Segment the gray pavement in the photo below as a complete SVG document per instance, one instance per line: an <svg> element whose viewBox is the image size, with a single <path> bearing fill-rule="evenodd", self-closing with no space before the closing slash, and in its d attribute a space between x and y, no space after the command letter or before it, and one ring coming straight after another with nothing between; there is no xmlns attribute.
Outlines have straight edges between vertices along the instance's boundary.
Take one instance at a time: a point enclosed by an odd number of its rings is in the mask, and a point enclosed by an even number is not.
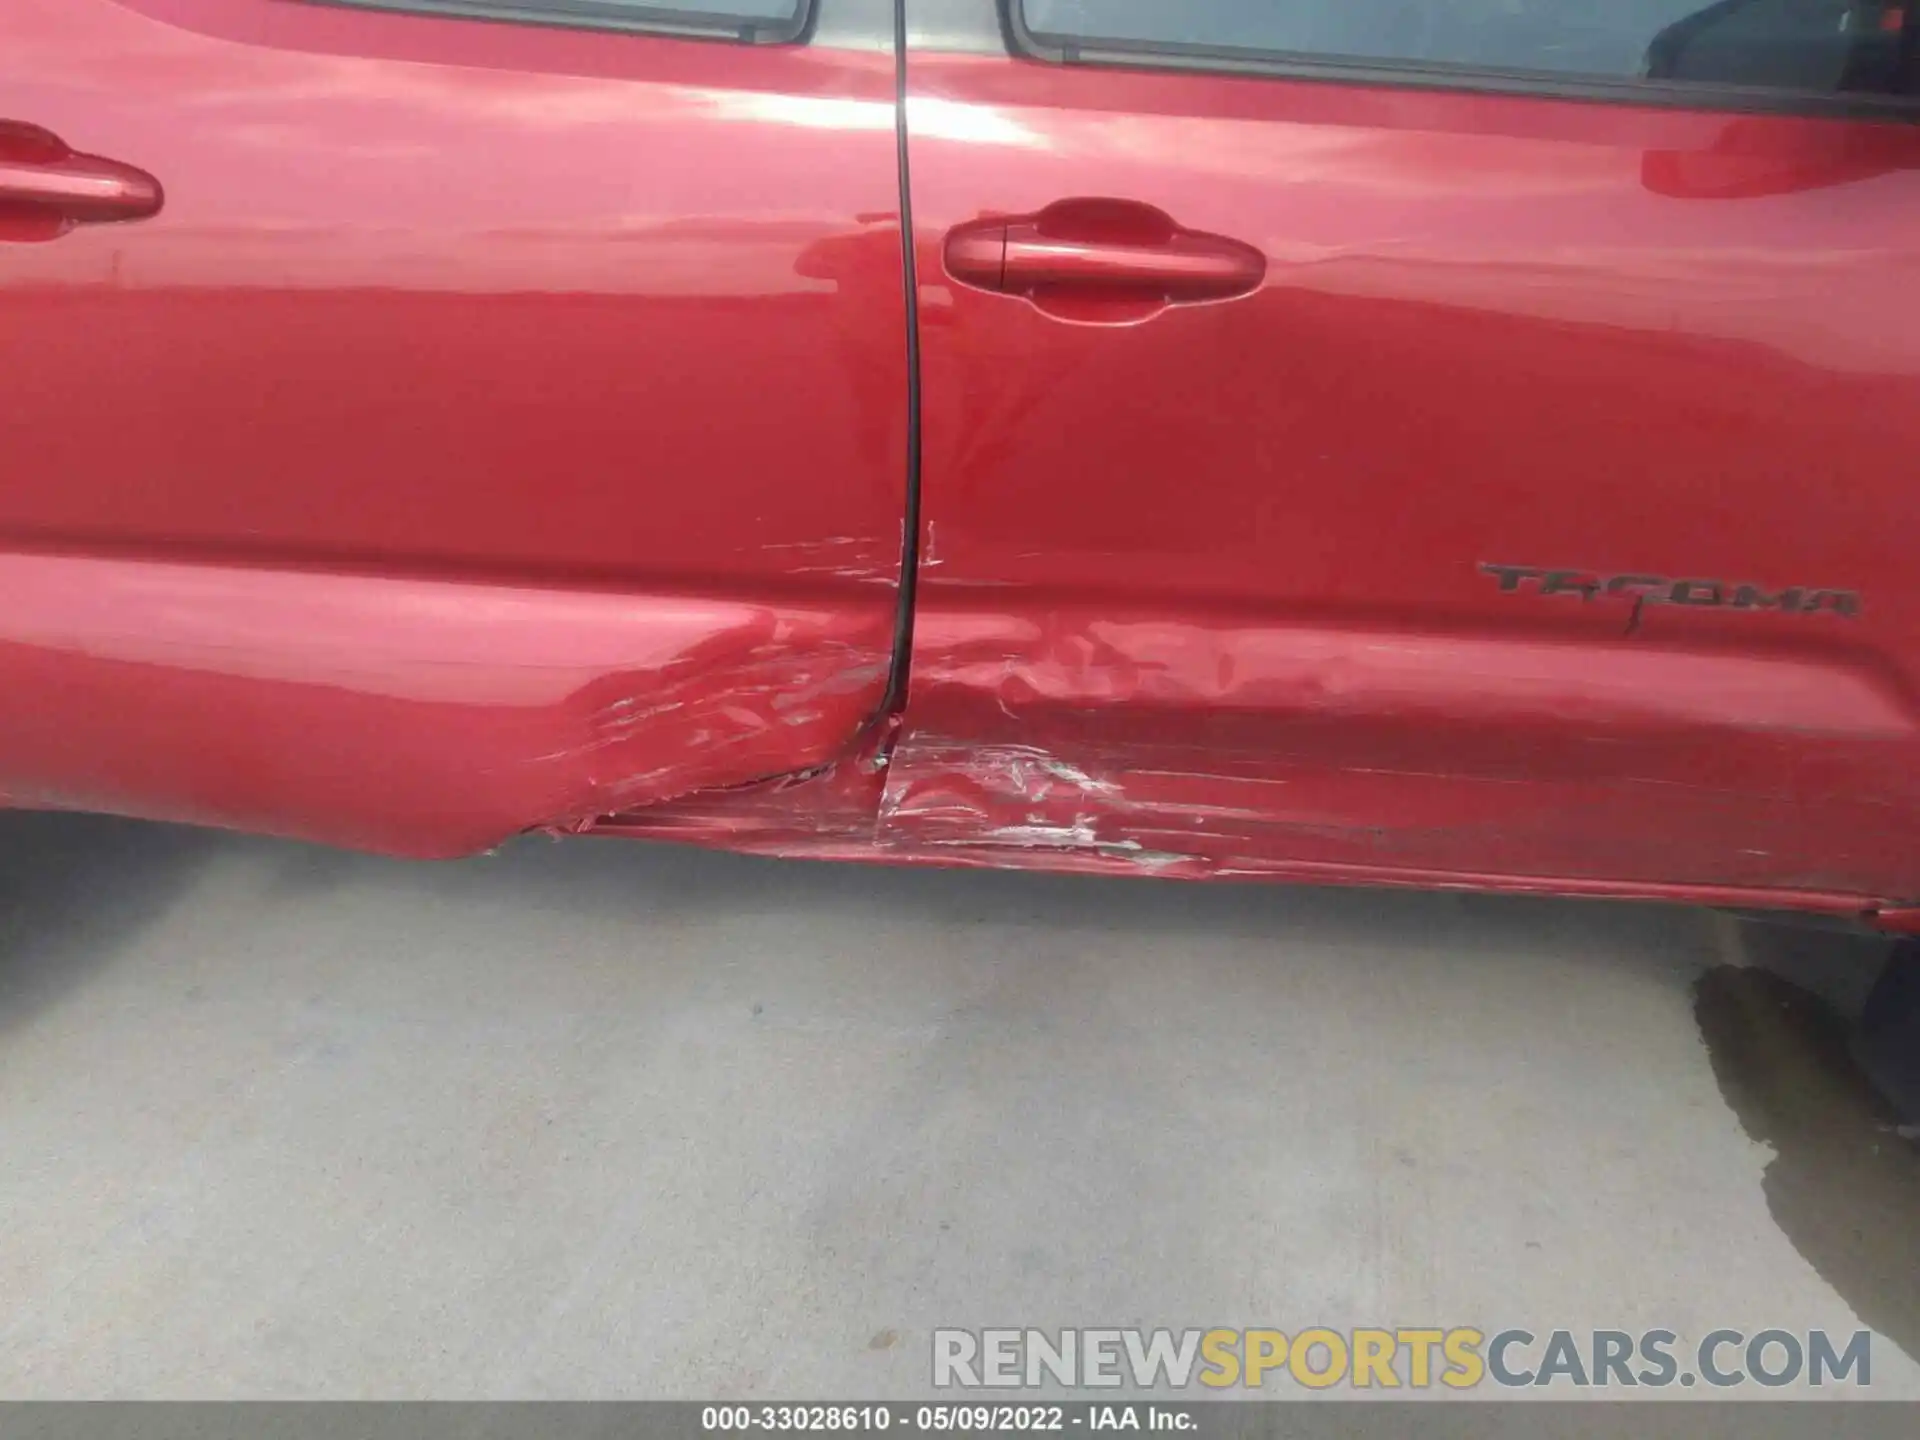
<svg viewBox="0 0 1920 1440"><path fill-rule="evenodd" d="M621 842L528 840L469 863L428 866L94 817L0 814L0 1397L914 1397L926 1391L934 1326L1442 1326L1878 1329L1874 1392L1920 1396L1919 1204L1913 1148L1890 1133L1834 1045L1869 971L1862 946L1741 927L1681 908L791 864Z"/></svg>

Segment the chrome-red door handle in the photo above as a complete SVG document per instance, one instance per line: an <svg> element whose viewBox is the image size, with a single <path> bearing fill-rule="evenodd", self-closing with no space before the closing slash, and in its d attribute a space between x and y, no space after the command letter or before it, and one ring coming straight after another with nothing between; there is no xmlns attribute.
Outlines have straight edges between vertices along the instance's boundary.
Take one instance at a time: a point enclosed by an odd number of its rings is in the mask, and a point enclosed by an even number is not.
<svg viewBox="0 0 1920 1440"><path fill-rule="evenodd" d="M164 199L160 184L149 174L132 166L94 156L76 153L51 133L33 126L0 121L0 215L25 226L24 238L49 238L76 224L140 219L158 212ZM0 227L0 239L6 238L10 227Z"/></svg>
<svg viewBox="0 0 1920 1440"><path fill-rule="evenodd" d="M154 213L160 206L161 193L157 183L140 171L92 157L76 155L47 166L0 161L0 200L45 205L76 221L114 220L138 218Z"/></svg>
<svg viewBox="0 0 1920 1440"><path fill-rule="evenodd" d="M1223 300L1254 293L1265 281L1266 255L1242 241L1183 228L1161 210L1135 202L1091 199L1060 202L1035 215L973 222L954 229L946 241L945 266L951 278L970 287L1026 297L1047 312L1082 320L1129 320L1171 305Z"/></svg>

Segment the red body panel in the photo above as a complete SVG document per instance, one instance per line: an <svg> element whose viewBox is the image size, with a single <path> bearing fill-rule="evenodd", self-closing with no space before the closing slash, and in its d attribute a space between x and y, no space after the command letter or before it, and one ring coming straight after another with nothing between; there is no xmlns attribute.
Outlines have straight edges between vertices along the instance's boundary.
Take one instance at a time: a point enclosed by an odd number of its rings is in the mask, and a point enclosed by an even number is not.
<svg viewBox="0 0 1920 1440"><path fill-rule="evenodd" d="M766 776L832 759L870 716L889 661L866 619L824 602L736 602L206 565L14 555L0 558L0 671L18 702L0 706L6 792L31 805L122 811L325 839L335 843L431 858L472 853L530 827L585 828L600 816L703 789L722 777Z"/></svg>
<svg viewBox="0 0 1920 1440"><path fill-rule="evenodd" d="M522 829L809 766L845 747L882 704L895 627L906 476L906 351L892 55L821 47L758 47L382 13L277 0L10 0L0 15L0 114L160 179L165 208L137 225L87 225L37 245L0 233L0 585L0 792L420 853L474 849Z"/></svg>
<svg viewBox="0 0 1920 1440"><path fill-rule="evenodd" d="M911 453L894 57L877 47L755 46L381 13L281 0L12 0L0 22L0 184L64 184L95 210L66 225L0 200L0 795L433 855L466 853L528 828L601 829L803 856L1628 895L1911 917L1920 894L1920 586L1912 552L1920 390L1920 128L1255 78L1061 66L925 47L905 57L921 354L920 583L905 712L887 714Z"/></svg>
<svg viewBox="0 0 1920 1440"><path fill-rule="evenodd" d="M1898 126L1041 64L1008 58L914 53L910 65L912 149L924 357L924 558L907 729L890 775L888 824L918 839L984 835L1067 853L1096 851L1165 872L1491 877L1639 891L1658 884L1892 897L1920 894L1920 593L1913 548L1920 397L1920 131ZM1077 195L1138 203L1186 228L1252 243L1270 262L1258 294L1116 324L1076 323L943 272L944 237L988 214L1029 215ZM1863 614L1743 610L1503 588L1486 563L1628 576L1721 579L1689 601L1798 586L1859 592Z"/></svg>

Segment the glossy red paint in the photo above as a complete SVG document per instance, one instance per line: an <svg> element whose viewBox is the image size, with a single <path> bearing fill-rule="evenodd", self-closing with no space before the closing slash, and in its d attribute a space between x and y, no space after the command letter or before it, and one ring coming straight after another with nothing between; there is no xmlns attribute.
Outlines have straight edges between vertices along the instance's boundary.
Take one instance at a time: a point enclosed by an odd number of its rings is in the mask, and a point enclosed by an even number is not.
<svg viewBox="0 0 1920 1440"><path fill-rule="evenodd" d="M891 629L826 602L763 604L261 568L16 554L0 557L0 667L9 693L35 702L0 706L0 792L39 806L99 810L242 828L426 858L474 853L529 828L579 830L614 812L834 759L865 723L889 664Z"/></svg>
<svg viewBox="0 0 1920 1440"><path fill-rule="evenodd" d="M1170 305L1231 298L1255 291L1265 275L1266 259L1257 249L1233 240L1183 230L1161 211L1121 201L1063 201L1033 216L967 223L950 231L942 251L947 276L977 289L1021 296L1051 317L1088 323L1133 323L1150 317Z"/></svg>
<svg viewBox="0 0 1920 1440"><path fill-rule="evenodd" d="M924 555L907 724L890 780L885 824L919 842L991 841L1173 874L1278 873L1641 894L1753 892L1852 911L1920 890L1920 587L1914 586L1912 457L1920 443L1920 130L1901 126L1089 67L924 51L909 57L909 108L924 361ZM1258 293L1114 326L1074 324L945 269L946 237L1077 197L1154 208L1182 228L1256 245L1269 264ZM1858 618L1501 590L1487 562L1851 591L1865 598Z"/></svg>
<svg viewBox="0 0 1920 1440"><path fill-rule="evenodd" d="M376 12L286 0L10 0L0 13L0 113L68 147L156 176L167 196L154 218L0 245L0 575L0 688L15 698L0 725L0 791L131 813L255 828L408 853L455 853L541 826L819 764L881 710L896 619L906 489L907 377L892 53L822 46L760 47Z"/></svg>
<svg viewBox="0 0 1920 1440"><path fill-rule="evenodd" d="M13 0L0 18L0 798L213 823L416 855L460 854L522 831L599 829L782 855L1680 899L1873 916L1909 928L1920 900L1920 588L1913 584L1911 456L1920 451L1920 128L1149 71L915 50L906 58L922 354L922 556L904 713L886 713L908 507L906 318L892 55L880 48L750 46L376 12L282 0ZM127 225L66 211L108 176L156 213Z"/></svg>

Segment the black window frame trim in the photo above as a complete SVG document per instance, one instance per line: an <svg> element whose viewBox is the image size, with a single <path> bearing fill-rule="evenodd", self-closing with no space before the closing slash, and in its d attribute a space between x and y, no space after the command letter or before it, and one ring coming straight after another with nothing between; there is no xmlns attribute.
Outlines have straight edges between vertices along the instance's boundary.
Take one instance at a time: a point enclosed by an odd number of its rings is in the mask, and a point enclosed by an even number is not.
<svg viewBox="0 0 1920 1440"><path fill-rule="evenodd" d="M607 0L559 0L544 6L487 0L303 0L309 3L401 14L628 33L762 45L802 44L811 37L822 0L798 0L793 20L678 10L670 4L616 5Z"/></svg>
<svg viewBox="0 0 1920 1440"><path fill-rule="evenodd" d="M1336 57L1167 41L1095 40L1032 30L1026 23L1023 0L998 0L1003 30L1011 53L1018 58L1061 66L1225 75L1420 90L1687 109L1920 123L1920 98L1855 92L1822 93L1770 87L1555 74L1490 67Z"/></svg>

